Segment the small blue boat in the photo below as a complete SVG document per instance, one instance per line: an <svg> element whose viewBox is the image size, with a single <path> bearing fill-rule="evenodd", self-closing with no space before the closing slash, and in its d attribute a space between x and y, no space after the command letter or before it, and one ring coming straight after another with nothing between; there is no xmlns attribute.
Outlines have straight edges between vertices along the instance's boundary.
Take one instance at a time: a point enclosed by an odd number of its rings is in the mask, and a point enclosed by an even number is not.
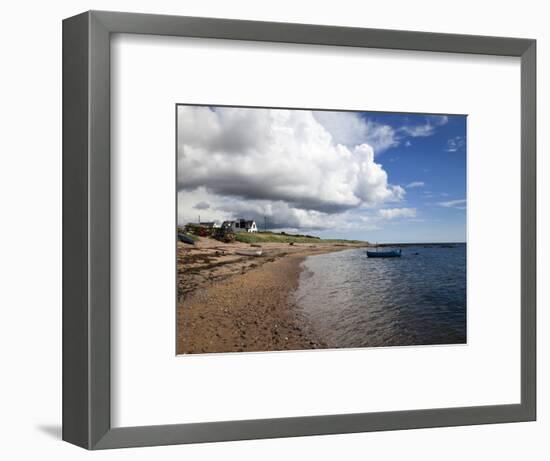
<svg viewBox="0 0 550 461"><path fill-rule="evenodd" d="M401 255L401 249L396 249L398 250L380 251L366 251L367 255L367 257L372 258L383 258L400 257Z"/></svg>
<svg viewBox="0 0 550 461"><path fill-rule="evenodd" d="M193 239L189 236L183 233L178 232L178 240L184 243L188 244L195 245L195 243Z"/></svg>

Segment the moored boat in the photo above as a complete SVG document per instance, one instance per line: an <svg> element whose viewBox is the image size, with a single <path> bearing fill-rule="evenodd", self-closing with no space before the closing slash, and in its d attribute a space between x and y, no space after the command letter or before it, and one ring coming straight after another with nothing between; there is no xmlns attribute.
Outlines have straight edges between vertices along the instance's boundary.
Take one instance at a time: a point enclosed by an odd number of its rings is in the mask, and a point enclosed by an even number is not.
<svg viewBox="0 0 550 461"><path fill-rule="evenodd" d="M378 251L366 251L367 255L367 257L372 258L381 258L400 257L401 255L401 249L396 249L398 250Z"/></svg>

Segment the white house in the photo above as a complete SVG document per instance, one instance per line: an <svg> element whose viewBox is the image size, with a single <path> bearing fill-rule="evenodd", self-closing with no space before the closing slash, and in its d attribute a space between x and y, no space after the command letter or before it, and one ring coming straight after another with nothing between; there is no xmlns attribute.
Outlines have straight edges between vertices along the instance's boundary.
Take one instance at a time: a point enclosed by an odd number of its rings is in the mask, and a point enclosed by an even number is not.
<svg viewBox="0 0 550 461"><path fill-rule="evenodd" d="M223 228L230 228L234 232L246 232L253 233L258 232L257 226L254 220L246 220L242 218L234 221L224 221L222 225Z"/></svg>

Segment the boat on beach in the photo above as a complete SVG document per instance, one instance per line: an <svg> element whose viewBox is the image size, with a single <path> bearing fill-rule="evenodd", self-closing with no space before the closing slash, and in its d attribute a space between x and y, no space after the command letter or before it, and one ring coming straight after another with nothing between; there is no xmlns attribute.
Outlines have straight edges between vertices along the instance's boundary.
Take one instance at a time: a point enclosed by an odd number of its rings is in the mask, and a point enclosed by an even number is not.
<svg viewBox="0 0 550 461"><path fill-rule="evenodd" d="M379 250L373 251L366 251L367 255L367 257L372 258L383 258L400 257L401 255L401 249L396 249L398 250L378 251Z"/></svg>
<svg viewBox="0 0 550 461"><path fill-rule="evenodd" d="M262 250L260 249L258 250L236 250L235 253L236 255L247 256L255 256L257 257L262 255Z"/></svg>
<svg viewBox="0 0 550 461"><path fill-rule="evenodd" d="M178 233L178 240L181 242L192 245L195 245L195 241L189 236L183 233L179 232Z"/></svg>

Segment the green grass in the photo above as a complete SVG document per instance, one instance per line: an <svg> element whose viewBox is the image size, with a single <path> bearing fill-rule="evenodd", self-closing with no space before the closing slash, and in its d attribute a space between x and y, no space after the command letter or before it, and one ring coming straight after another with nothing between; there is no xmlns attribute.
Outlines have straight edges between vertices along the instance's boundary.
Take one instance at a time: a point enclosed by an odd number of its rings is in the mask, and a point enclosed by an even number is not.
<svg viewBox="0 0 550 461"><path fill-rule="evenodd" d="M368 243L363 241L355 240L331 239L321 239L317 237L309 236L285 234L270 232L263 232L251 233L241 232L236 234L236 240L240 242L252 244L271 243L313 243L317 244L338 243Z"/></svg>

